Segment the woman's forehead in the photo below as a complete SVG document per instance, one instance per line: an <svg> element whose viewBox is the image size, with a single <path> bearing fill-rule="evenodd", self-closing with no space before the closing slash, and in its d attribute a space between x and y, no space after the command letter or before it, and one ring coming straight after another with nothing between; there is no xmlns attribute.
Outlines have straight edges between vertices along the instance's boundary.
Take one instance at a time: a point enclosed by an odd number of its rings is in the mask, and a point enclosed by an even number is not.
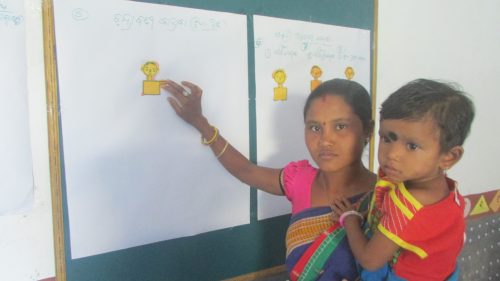
<svg viewBox="0 0 500 281"><path fill-rule="evenodd" d="M348 108L352 110L352 107L347 103L343 97L338 95L332 94L325 94L314 99L311 103L311 109L312 107L316 107L337 108Z"/></svg>
<svg viewBox="0 0 500 281"><path fill-rule="evenodd" d="M351 106L340 96L329 95L324 97L319 97L312 101L308 111L306 115L306 119L316 116L328 116L333 119L337 119L342 118L346 119L351 118L355 114Z"/></svg>

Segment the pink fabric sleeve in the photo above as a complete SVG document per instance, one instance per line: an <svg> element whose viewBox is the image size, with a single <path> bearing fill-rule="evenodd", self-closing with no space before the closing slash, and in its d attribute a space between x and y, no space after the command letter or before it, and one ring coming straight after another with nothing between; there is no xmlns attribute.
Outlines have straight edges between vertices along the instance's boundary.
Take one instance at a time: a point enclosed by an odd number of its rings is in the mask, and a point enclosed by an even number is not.
<svg viewBox="0 0 500 281"><path fill-rule="evenodd" d="M311 166L307 159L295 162L291 162L286 166L284 167L283 176L285 194L288 200L291 201L292 207L292 215L306 208L310 208L310 193L312 184L317 171L314 167Z"/></svg>

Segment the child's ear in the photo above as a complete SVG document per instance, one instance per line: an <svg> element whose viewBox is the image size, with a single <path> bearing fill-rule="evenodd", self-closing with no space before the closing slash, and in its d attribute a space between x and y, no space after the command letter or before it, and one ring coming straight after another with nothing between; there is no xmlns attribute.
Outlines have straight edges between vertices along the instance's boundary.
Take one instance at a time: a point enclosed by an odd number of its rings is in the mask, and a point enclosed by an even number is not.
<svg viewBox="0 0 500 281"><path fill-rule="evenodd" d="M445 152L441 160L440 167L443 170L447 170L449 169L457 163L461 158L464 152L464 150L462 146L456 146L452 148L449 151Z"/></svg>

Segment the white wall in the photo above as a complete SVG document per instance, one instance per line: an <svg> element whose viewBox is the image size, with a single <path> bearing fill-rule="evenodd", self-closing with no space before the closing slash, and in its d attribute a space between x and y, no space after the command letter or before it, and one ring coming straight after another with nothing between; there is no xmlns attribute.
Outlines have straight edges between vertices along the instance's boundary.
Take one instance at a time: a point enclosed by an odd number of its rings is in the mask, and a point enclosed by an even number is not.
<svg viewBox="0 0 500 281"><path fill-rule="evenodd" d="M496 81L500 76L500 18L496 15L500 9L500 0L443 0L439 1L427 0L379 0L379 22L377 99L381 101L405 82L420 77L450 80L460 83L475 99L477 114L472 133L465 146L466 152L464 159L450 172L451 176L462 182L462 192L467 193L476 193L498 188L500 173L494 173L495 160L500 158L500 149L494 145L500 141L500 134L494 134L500 124L498 115L494 114L499 102L495 102L498 95ZM41 0L24 0L26 9L29 103L32 143L35 203L31 211L21 214L0 216L0 280L11 281L38 280L55 276L52 234L52 228L47 133L41 9ZM472 184L466 174L481 175L479 183ZM489 164L477 166L479 159L484 159Z"/></svg>
<svg viewBox="0 0 500 281"><path fill-rule="evenodd" d="M465 154L461 161L449 171L448 175L458 181L462 194L478 193L498 189L500 185L500 174L496 169L496 163L500 157L500 135L497 131L500 127L499 101L500 55L500 18L497 14L500 10L500 1L494 0L443 0L439 1L427 0L414 1L408 0L380 0L379 5L379 15L377 101L377 110L382 102L387 96L405 83L417 78L426 78L457 82L471 95L476 107L476 117L472 126L471 133L464 146Z"/></svg>
<svg viewBox="0 0 500 281"><path fill-rule="evenodd" d="M28 70L28 90L29 116L32 148L34 185L34 204L30 210L19 213L0 216L0 280L11 281L38 280L55 276L55 269L53 244L51 202L47 131L47 122L43 57L42 23L41 12L41 0L25 0L25 15Z"/></svg>

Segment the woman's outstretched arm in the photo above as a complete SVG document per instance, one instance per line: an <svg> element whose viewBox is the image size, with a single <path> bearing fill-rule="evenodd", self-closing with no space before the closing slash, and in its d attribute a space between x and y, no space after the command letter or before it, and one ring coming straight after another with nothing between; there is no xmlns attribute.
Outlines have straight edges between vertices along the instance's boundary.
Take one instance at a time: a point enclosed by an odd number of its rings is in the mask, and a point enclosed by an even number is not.
<svg viewBox="0 0 500 281"><path fill-rule="evenodd" d="M210 147L217 158L227 171L244 183L269 193L279 195L283 195L280 185L280 173L281 169L276 169L257 166L249 160L229 143L222 135L216 126L211 125L203 114L201 105L202 93L202 89L195 84L185 81L181 82L182 86L172 80L167 80L162 83L162 88L172 94L167 99L177 115L200 132L201 136L201 142Z"/></svg>

